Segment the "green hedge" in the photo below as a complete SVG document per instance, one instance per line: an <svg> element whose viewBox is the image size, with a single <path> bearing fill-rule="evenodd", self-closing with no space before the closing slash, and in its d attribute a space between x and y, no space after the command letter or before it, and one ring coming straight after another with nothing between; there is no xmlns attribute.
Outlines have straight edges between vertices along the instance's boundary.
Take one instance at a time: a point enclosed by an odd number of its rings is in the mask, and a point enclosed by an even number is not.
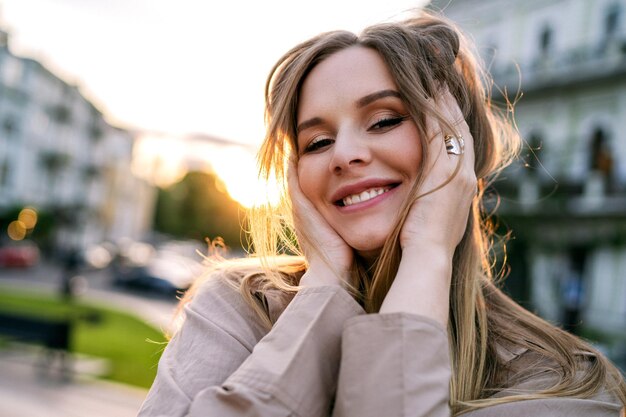
<svg viewBox="0 0 626 417"><path fill-rule="evenodd" d="M129 314L100 306L83 302L67 303L52 295L32 293L5 288L0 288L0 310L36 317L71 318L74 322L70 348L73 352L106 359L110 361L110 372L103 378L141 387L149 387L154 379L158 361L166 343L164 335L158 330Z"/></svg>

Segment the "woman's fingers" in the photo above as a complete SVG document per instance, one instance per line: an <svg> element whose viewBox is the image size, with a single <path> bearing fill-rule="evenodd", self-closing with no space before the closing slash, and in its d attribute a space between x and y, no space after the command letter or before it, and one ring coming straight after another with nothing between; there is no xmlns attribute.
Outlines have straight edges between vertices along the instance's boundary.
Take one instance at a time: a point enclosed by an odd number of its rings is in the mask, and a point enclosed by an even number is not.
<svg viewBox="0 0 626 417"><path fill-rule="evenodd" d="M288 185L297 237L301 248L309 264L309 270L320 272L315 278L315 284L334 282L338 278L342 280L348 280L348 272L352 262L352 250L327 222L309 199L305 196L300 187L296 162L292 158L288 170Z"/></svg>
<svg viewBox="0 0 626 417"><path fill-rule="evenodd" d="M472 187L475 187L474 158L474 143L468 126L464 119L462 112L453 96L446 90L436 99L435 104L440 114L447 123L442 123L434 117L428 117L426 121L429 141L428 146L427 158L424 162L426 177L422 187L423 194L432 191L446 184L452 179L466 180L472 182Z"/></svg>
<svg viewBox="0 0 626 417"><path fill-rule="evenodd" d="M447 131L448 129L444 126L440 126L440 129L444 136L444 138L448 135L463 139L464 145L463 153L464 159L470 167L474 168L474 143L473 138L470 132L469 127L457 102L447 88L439 98L440 106L439 105L440 110L453 129L453 131Z"/></svg>
<svg viewBox="0 0 626 417"><path fill-rule="evenodd" d="M468 126L456 101L446 89L435 102L437 109L447 123L441 123L433 117L427 118L427 128L429 139L427 157L425 161L425 177L418 193L421 197L416 200L406 221L401 234L401 243L403 247L426 242L445 247L451 253L461 240L465 230L472 200L476 189L476 178L474 170L474 155L473 140Z"/></svg>

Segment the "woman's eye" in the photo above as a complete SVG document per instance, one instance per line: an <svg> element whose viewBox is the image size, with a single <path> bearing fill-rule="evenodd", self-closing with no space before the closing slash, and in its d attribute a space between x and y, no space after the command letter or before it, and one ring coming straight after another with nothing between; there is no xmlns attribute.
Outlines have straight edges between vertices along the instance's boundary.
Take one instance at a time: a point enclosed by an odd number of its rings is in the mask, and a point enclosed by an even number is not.
<svg viewBox="0 0 626 417"><path fill-rule="evenodd" d="M408 116L398 116L396 117L385 117L380 120L371 126L368 130L378 130L387 128L395 126L400 124L407 119Z"/></svg>
<svg viewBox="0 0 626 417"><path fill-rule="evenodd" d="M317 138L313 140L304 148L304 153L308 153L316 151L321 149L332 144L333 140L329 138Z"/></svg>

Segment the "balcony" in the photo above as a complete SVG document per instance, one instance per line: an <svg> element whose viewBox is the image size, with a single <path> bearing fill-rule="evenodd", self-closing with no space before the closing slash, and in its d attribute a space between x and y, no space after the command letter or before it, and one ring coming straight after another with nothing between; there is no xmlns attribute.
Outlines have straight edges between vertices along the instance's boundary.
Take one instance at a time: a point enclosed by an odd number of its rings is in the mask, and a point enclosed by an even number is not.
<svg viewBox="0 0 626 417"><path fill-rule="evenodd" d="M596 84L600 82L611 82L621 80L626 73L626 39L616 38L593 45L592 44L564 51L539 55L531 62L510 63L492 67L491 74L497 85L502 89L506 87L509 92L517 91L521 80L521 90L526 94L533 92L564 88L574 85ZM494 95L500 94L495 88Z"/></svg>
<svg viewBox="0 0 626 417"><path fill-rule="evenodd" d="M600 172L590 171L582 181L563 178L547 179L529 175L522 175L495 184L495 188L500 199L498 212L505 216L536 218L559 218L563 219L583 217L588 218L617 218L626 219L626 189L623 184L608 178Z"/></svg>

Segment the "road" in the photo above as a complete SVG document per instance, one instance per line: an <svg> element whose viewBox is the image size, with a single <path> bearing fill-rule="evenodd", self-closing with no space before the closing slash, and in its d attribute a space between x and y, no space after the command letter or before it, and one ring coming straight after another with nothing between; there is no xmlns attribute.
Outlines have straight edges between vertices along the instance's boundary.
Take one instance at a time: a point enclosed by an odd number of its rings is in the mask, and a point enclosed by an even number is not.
<svg viewBox="0 0 626 417"><path fill-rule="evenodd" d="M146 394L145 390L98 380L79 375L71 382L62 382L57 379L43 377L33 362L34 352L13 349L0 351L0 417L128 417L135 416Z"/></svg>
<svg viewBox="0 0 626 417"><path fill-rule="evenodd" d="M118 417L135 416L146 394L145 390L99 380L92 375L97 373L97 362L92 359L77 358L73 366L75 373L71 381L65 381L54 375L45 376L37 365L37 350L24 346L0 350L0 417L96 417L113 416ZM158 328L164 330L169 329L177 301L173 298L169 300L146 297L113 288L111 284L111 277L107 271L91 271L81 274L77 280L79 298L129 312ZM0 269L0 288L16 288L35 292L60 292L63 270L53 264L44 262L33 268L24 270L14 269Z"/></svg>
<svg viewBox="0 0 626 417"><path fill-rule="evenodd" d="M164 330L168 329L177 303L174 298L168 299L119 289L112 286L112 279L108 270L82 271L77 277L77 296L81 299L104 304L111 307L131 312L151 325ZM10 287L37 292L60 292L64 271L58 266L49 262L43 262L35 267L28 269L0 269L0 286Z"/></svg>

